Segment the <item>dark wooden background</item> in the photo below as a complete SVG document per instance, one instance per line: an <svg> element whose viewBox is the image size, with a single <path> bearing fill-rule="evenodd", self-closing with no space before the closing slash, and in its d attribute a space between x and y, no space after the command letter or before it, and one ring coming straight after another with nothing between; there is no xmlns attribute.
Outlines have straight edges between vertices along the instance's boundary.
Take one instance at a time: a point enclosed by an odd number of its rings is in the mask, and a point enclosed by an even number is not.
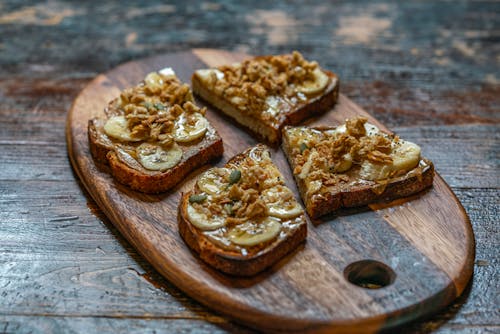
<svg viewBox="0 0 500 334"><path fill-rule="evenodd" d="M439 314L395 330L407 333L498 333L500 329L499 265L500 129L500 3L496 1L365 1L262 1L180 2L167 4L159 1L113 2L50 1L44 2L0 1L0 333L55 332L252 332L212 312L186 296L154 271L119 234L85 191L72 170L67 156L64 132L66 113L78 92L95 76L123 62L157 54L199 47L218 48L255 54L281 53L297 49L341 76L341 91L402 136L418 143L459 198L471 218L477 245L473 280L462 297Z"/></svg>

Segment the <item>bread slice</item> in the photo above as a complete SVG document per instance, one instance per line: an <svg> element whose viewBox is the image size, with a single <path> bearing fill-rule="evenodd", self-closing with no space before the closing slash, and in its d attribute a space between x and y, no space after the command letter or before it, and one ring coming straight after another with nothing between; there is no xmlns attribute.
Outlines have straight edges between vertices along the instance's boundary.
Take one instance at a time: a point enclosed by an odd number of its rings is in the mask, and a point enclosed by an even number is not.
<svg viewBox="0 0 500 334"><path fill-rule="evenodd" d="M174 186L193 170L222 155L223 151L222 139L204 116L207 109L201 109L194 105L191 91L188 85L182 84L169 67L158 72L151 73L137 86L123 91L119 97L109 103L102 118L90 119L88 126L88 137L91 154L97 162L110 165L110 174L119 182L139 191L147 193L157 193L166 191Z"/></svg>
<svg viewBox="0 0 500 334"><path fill-rule="evenodd" d="M431 186L433 182L434 168L432 162L420 156L420 147L410 142L405 141L394 135L383 132L362 117L347 120L345 124L337 127L286 127L283 132L283 149L291 167L302 198L309 216L314 219L342 208L361 206L382 200L389 200L411 195Z"/></svg>
<svg viewBox="0 0 500 334"><path fill-rule="evenodd" d="M178 222L180 234L190 248L199 254L200 258L210 265L228 274L243 276L253 275L272 265L288 253L295 249L306 238L307 226L304 210L283 182L283 177L271 160L269 152L265 145L259 144L234 157L222 168L213 168L201 175L192 191L183 194L178 208Z"/></svg>
<svg viewBox="0 0 500 334"><path fill-rule="evenodd" d="M197 70L192 77L193 92L249 130L260 138L272 144L278 144L281 140L281 129L286 125L295 125L314 114L325 112L333 107L338 97L339 81L336 75L320 68L316 62L309 62L304 59L301 54L295 51L291 54L272 56L261 56L239 63L228 66L221 66L217 68Z"/></svg>

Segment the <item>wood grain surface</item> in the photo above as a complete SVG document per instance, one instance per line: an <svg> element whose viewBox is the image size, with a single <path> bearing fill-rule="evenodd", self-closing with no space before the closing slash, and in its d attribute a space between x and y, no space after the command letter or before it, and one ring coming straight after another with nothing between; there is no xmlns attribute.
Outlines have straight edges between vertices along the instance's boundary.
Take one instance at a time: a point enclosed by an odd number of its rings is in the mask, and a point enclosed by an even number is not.
<svg viewBox="0 0 500 334"><path fill-rule="evenodd" d="M309 236L305 245L267 271L252 278L236 278L224 275L206 266L185 246L177 232L175 216L180 192L191 188L196 177L203 169L195 171L173 191L160 195L146 195L137 193L115 183L107 173L98 170L91 159L86 138L88 119L100 115L107 102L116 96L120 89L136 84L147 72L168 66L173 67L181 79L187 82L195 69L241 60L245 55L207 49L197 49L190 52L169 54L127 63L93 80L76 98L67 119L68 150L73 166L89 192L112 222L131 244L166 278L193 298L223 314L256 328L271 330L307 330L374 331L400 324L435 311L448 304L463 292L471 276L474 256L474 240L468 218L454 194L438 174L432 189L413 197L411 201L400 200L390 203L373 205L366 210L352 210L309 224ZM348 282L344 276L344 270L351 263L366 259L380 261L393 269L397 276L393 283L381 289L364 289ZM225 154L219 164L256 142L251 136L211 109L207 116L219 131L224 140ZM335 109L316 119L310 120L308 124L337 124L347 117L362 114L378 122L343 95ZM279 149L274 149L273 159L286 177L288 186L295 189L287 163Z"/></svg>
<svg viewBox="0 0 500 334"><path fill-rule="evenodd" d="M73 171L67 155L64 130L68 110L78 93L99 74L127 61L170 52L201 48L218 48L255 54L274 54L297 50L338 73L342 80L341 92L400 135L418 143L460 200L470 218L476 242L476 258L473 277L463 294L440 312L390 331L391 333L434 334L498 333L500 329L499 233L500 201L500 71L499 62L500 2L490 0L414 1L363 0L326 2L322 0L300 1L166 1L154 0L137 2L109 1L93 2L48 0L43 2L11 0L0 2L0 187L0 333L7 333L256 333L188 296L159 274L122 236L97 205Z"/></svg>

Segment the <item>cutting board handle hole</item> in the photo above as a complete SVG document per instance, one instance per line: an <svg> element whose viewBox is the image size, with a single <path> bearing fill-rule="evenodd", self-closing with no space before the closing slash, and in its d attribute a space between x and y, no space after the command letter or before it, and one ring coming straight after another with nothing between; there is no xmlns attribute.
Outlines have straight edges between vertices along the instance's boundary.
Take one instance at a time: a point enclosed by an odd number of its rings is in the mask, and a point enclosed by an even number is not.
<svg viewBox="0 0 500 334"><path fill-rule="evenodd" d="M393 283L396 277L395 272L387 265L381 262L373 260L362 260L349 264L344 271L344 278L351 283L357 286L368 289L380 289Z"/></svg>

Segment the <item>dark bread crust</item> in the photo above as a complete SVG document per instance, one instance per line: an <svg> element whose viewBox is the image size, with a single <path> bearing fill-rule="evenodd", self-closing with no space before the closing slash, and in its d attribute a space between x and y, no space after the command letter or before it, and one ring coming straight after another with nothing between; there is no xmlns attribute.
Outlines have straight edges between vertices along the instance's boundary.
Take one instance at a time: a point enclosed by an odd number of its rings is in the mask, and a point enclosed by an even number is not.
<svg viewBox="0 0 500 334"><path fill-rule="evenodd" d="M112 148L112 147L104 143L99 139L100 137L98 133L98 123L101 121L97 119L91 119L88 123L88 135L89 145L92 157L98 162L102 163L107 164L107 154Z"/></svg>
<svg viewBox="0 0 500 334"><path fill-rule="evenodd" d="M155 172L144 170L143 171L132 168L119 159L111 142L106 142L105 137L99 133L99 124L100 120L93 119L89 121L88 132L90 150L93 157L97 162L109 164L112 176L119 182L126 185L135 190L147 193L158 193L166 191L170 189L185 178L191 171L201 166L218 157L222 156L223 152L223 143L221 138L213 127L210 124L206 136L198 143L188 148L181 146L183 150L183 158L176 166L163 172Z"/></svg>
<svg viewBox="0 0 500 334"><path fill-rule="evenodd" d="M330 187L329 191L320 195L307 196L306 191L306 185L304 180L294 175L302 199L306 207L306 211L313 220L341 208L345 208L362 206L381 201L387 201L412 195L432 186L434 174L434 167L431 161L424 158L420 160L426 165L422 169L421 173L415 173L409 172L403 176L397 177L390 179L381 192L376 189L381 186L375 183L366 185L359 185L350 187L347 189L340 189L337 187ZM292 169L294 168L289 139L285 128L283 131L283 137L282 148ZM315 127L315 129L322 130L330 129L325 127Z"/></svg>
<svg viewBox="0 0 500 334"><path fill-rule="evenodd" d="M254 135L272 144L279 144L281 140L281 131L287 125L296 125L305 119L330 110L335 104L338 99L339 91L339 80L336 74L328 71L324 71L331 79L329 85L322 94L311 99L306 103L285 114L277 124L269 124L249 115L243 113L231 104L210 92L198 78L195 72L192 76L192 89L195 94L214 107L235 120Z"/></svg>
<svg viewBox="0 0 500 334"><path fill-rule="evenodd" d="M238 253L227 251L219 247L206 238L198 229L191 224L187 218L186 209L191 192L183 194L179 207L178 218L179 233L189 247L199 254L200 258L217 269L228 274L240 276L250 276L254 275L277 262L277 261L296 248L307 237L307 225L304 217L301 218L305 221L284 239L265 248L263 251L256 254L244 256Z"/></svg>
<svg viewBox="0 0 500 334"><path fill-rule="evenodd" d="M254 275L277 262L277 261L296 248L307 237L307 222L303 213L300 217L301 221L295 229L291 230L287 236L283 239L273 241L263 249L256 251L249 250L248 255L244 256L239 252L223 249L210 241L202 232L189 222L187 215L187 207L191 193L193 192L183 193L178 209L178 219L179 233L189 247L199 254L200 258L217 269L228 274L240 276L249 276ZM234 156L228 163L236 164L248 157L244 153Z"/></svg>

